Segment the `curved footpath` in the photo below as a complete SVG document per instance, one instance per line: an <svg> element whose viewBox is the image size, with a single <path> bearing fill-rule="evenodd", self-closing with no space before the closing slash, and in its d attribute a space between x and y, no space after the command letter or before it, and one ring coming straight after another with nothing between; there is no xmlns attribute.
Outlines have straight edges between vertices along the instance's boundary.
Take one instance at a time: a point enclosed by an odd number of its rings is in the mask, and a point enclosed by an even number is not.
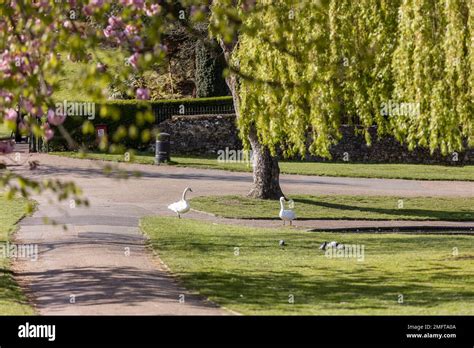
<svg viewBox="0 0 474 348"><path fill-rule="evenodd" d="M202 169L130 164L123 164L118 167L130 172L139 170L142 174L140 178L118 179L104 175L102 167L104 162L43 155L33 155L40 163L39 169L30 172L26 166L13 167L13 170L35 178L56 178L73 181L81 187L91 204L90 208L69 208L68 204L51 204L46 196L34 197L39 203L39 207L32 217L25 218L15 238L17 243L37 243L39 247L39 257L37 261L16 261L14 267L18 281L24 288L40 314L79 314L88 315L103 314L208 315L231 314L225 310L186 290L168 273L158 257L152 255L145 245L145 239L138 227L138 220L145 215L172 215L166 208L171 201L179 198L184 187L191 186L195 195L234 194L246 194L252 181L251 174ZM281 175L282 189L290 194L400 195L407 196L443 196L474 197L474 182L420 181ZM298 223L300 227L315 228L381 226L390 226L395 222L309 220ZM279 221L267 221L220 219L192 211L188 216L225 223L265 226L279 226ZM47 216L68 227L65 232L60 226L45 225L43 218ZM439 225L440 222L396 222L397 225ZM452 221L443 225L461 225ZM460 224L474 227L474 222Z"/></svg>

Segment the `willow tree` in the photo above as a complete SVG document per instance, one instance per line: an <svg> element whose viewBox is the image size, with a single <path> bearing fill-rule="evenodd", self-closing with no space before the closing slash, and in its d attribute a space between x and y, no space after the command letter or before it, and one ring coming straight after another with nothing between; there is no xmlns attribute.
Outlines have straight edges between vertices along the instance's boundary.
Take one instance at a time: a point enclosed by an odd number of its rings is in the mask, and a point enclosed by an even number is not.
<svg viewBox="0 0 474 348"><path fill-rule="evenodd" d="M230 5L230 1L217 1L214 5L214 26L218 28L223 23L230 23L227 35L222 37L222 45L232 72L228 78L237 108L240 133L246 147L251 148L254 154L254 185L249 195L261 198L276 198L281 196L277 156L304 156L306 152L325 157L330 157L330 147L341 139L340 127L344 117L350 121L355 117L361 122L367 141L370 142L369 127L375 122L381 123L380 132L386 131L385 121L378 112L381 100L388 98L391 91L390 55L394 48L394 32L396 28L397 1L334 1L318 2L282 0L278 1L242 2L234 14L230 15L222 9Z"/></svg>
<svg viewBox="0 0 474 348"><path fill-rule="evenodd" d="M368 145L372 140L368 129L377 124L378 135L392 134L401 142L407 143L410 149L420 146L427 146L433 151L440 149L444 154L463 148L463 138L472 142L472 63L472 15L474 6L471 1L427 0L363 0L356 2L347 0L309 1L279 0L246 1L221 0L213 2L213 26L219 35L231 72L227 80L234 97L240 134L245 146L254 151L254 185L249 195L261 198L276 198L282 195L279 180L278 156L304 156L308 150L312 154L330 158L330 147L341 139L340 127L343 121L356 124L355 131L364 135ZM420 115L387 115L382 112L382 105L392 100L396 103L421 103ZM224 10L234 6L234 12Z"/></svg>
<svg viewBox="0 0 474 348"><path fill-rule="evenodd" d="M400 8L399 31L399 44L393 56L393 68L395 79L394 98L420 103L420 113L416 117L402 116L391 119L391 125L398 140L406 142L411 149L417 146L429 147L432 153L438 149L444 154L462 150L466 142L472 146L474 142L473 131L473 92L474 67L472 64L474 56L474 3L469 0L418 0L414 1L404 1Z"/></svg>

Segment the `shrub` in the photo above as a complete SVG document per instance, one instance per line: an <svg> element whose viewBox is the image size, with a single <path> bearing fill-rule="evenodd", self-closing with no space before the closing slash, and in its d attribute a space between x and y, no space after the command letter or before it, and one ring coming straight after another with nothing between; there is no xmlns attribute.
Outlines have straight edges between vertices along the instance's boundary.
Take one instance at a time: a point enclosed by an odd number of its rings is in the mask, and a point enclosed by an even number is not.
<svg viewBox="0 0 474 348"><path fill-rule="evenodd" d="M223 74L225 63L221 50L217 46L216 44L206 44L200 40L196 43L195 52L195 74L196 94L198 98L229 95L229 90L224 79Z"/></svg>
<svg viewBox="0 0 474 348"><path fill-rule="evenodd" d="M90 150L95 150L100 148L96 135L96 127L100 125L107 126L109 140L116 145L111 148L115 152L121 152L127 149L146 150L158 129L158 124L174 115L187 114L233 113L232 97L217 97L215 98L186 99L151 101L129 100L114 100L95 104L95 115L94 119L88 119L83 116L68 116L62 125L76 145L72 148L66 138L67 134L62 134L61 129L55 129L55 135L48 145L49 151L59 151L76 149L80 147Z"/></svg>

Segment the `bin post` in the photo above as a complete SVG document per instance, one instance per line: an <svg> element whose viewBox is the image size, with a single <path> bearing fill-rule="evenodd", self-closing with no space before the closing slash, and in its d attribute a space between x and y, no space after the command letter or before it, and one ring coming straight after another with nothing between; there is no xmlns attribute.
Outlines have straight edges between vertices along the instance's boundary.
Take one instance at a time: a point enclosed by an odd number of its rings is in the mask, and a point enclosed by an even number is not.
<svg viewBox="0 0 474 348"><path fill-rule="evenodd" d="M164 162L169 162L170 160L170 140L169 142L170 135L167 133L159 133L156 138L155 153L155 165L159 165Z"/></svg>

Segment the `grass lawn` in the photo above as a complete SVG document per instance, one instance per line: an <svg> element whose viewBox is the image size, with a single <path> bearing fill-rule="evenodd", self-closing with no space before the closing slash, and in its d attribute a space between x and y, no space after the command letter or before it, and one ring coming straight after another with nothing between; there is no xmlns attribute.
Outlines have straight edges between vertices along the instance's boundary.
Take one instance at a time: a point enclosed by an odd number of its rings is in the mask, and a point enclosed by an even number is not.
<svg viewBox="0 0 474 348"><path fill-rule="evenodd" d="M343 163L325 163L281 161L280 168L282 173L287 174L311 175L341 177L383 178L396 179L434 180L474 181L474 166L452 166L430 165L400 164L365 164ZM244 163L220 163L214 158L204 158L180 156L172 156L172 165L183 167L189 167L211 169L219 169L232 171L251 172L252 170L251 166ZM125 161L125 155L118 155L95 153L84 154L76 152L53 152L50 154L76 158L83 158L112 161L121 162ZM154 164L154 156L150 154L141 154L132 157L131 162L143 164Z"/></svg>
<svg viewBox="0 0 474 348"><path fill-rule="evenodd" d="M4 258L3 247L1 247L0 252L0 315L29 315L34 314L34 310L27 304L26 300L19 287L14 280L9 269L10 263L10 259ZM4 247L9 238L11 233L15 231L18 220L24 216L25 201L20 199L7 200L0 195L0 243Z"/></svg>
<svg viewBox="0 0 474 348"><path fill-rule="evenodd" d="M474 315L474 236L459 236L383 234L351 234L298 232L289 228L271 229L246 228L241 226L220 225L187 219L148 217L141 220L142 229L150 238L149 242L159 256L183 282L186 287L197 291L220 305L244 314L265 315L344 315L348 314L381 315ZM364 261L359 261L355 258L327 258L319 248L321 242L334 240L348 244L359 244L364 246ZM282 238L288 246L280 249L279 242ZM404 296L403 303L399 303L400 295ZM458 256L453 255L453 250L458 250ZM290 304L291 295L295 302Z"/></svg>
<svg viewBox="0 0 474 348"><path fill-rule="evenodd" d="M302 195L289 196L294 202L294 210L298 219L343 219L378 220L441 220L464 221L474 221L474 198L419 197L412 197L408 198L383 196L359 196L325 195L318 196ZM260 200L239 196L204 196L192 198L191 205L193 209L210 213L219 216L231 218L273 219L278 219L280 205L278 201ZM398 208L399 203L403 203L403 208Z"/></svg>

